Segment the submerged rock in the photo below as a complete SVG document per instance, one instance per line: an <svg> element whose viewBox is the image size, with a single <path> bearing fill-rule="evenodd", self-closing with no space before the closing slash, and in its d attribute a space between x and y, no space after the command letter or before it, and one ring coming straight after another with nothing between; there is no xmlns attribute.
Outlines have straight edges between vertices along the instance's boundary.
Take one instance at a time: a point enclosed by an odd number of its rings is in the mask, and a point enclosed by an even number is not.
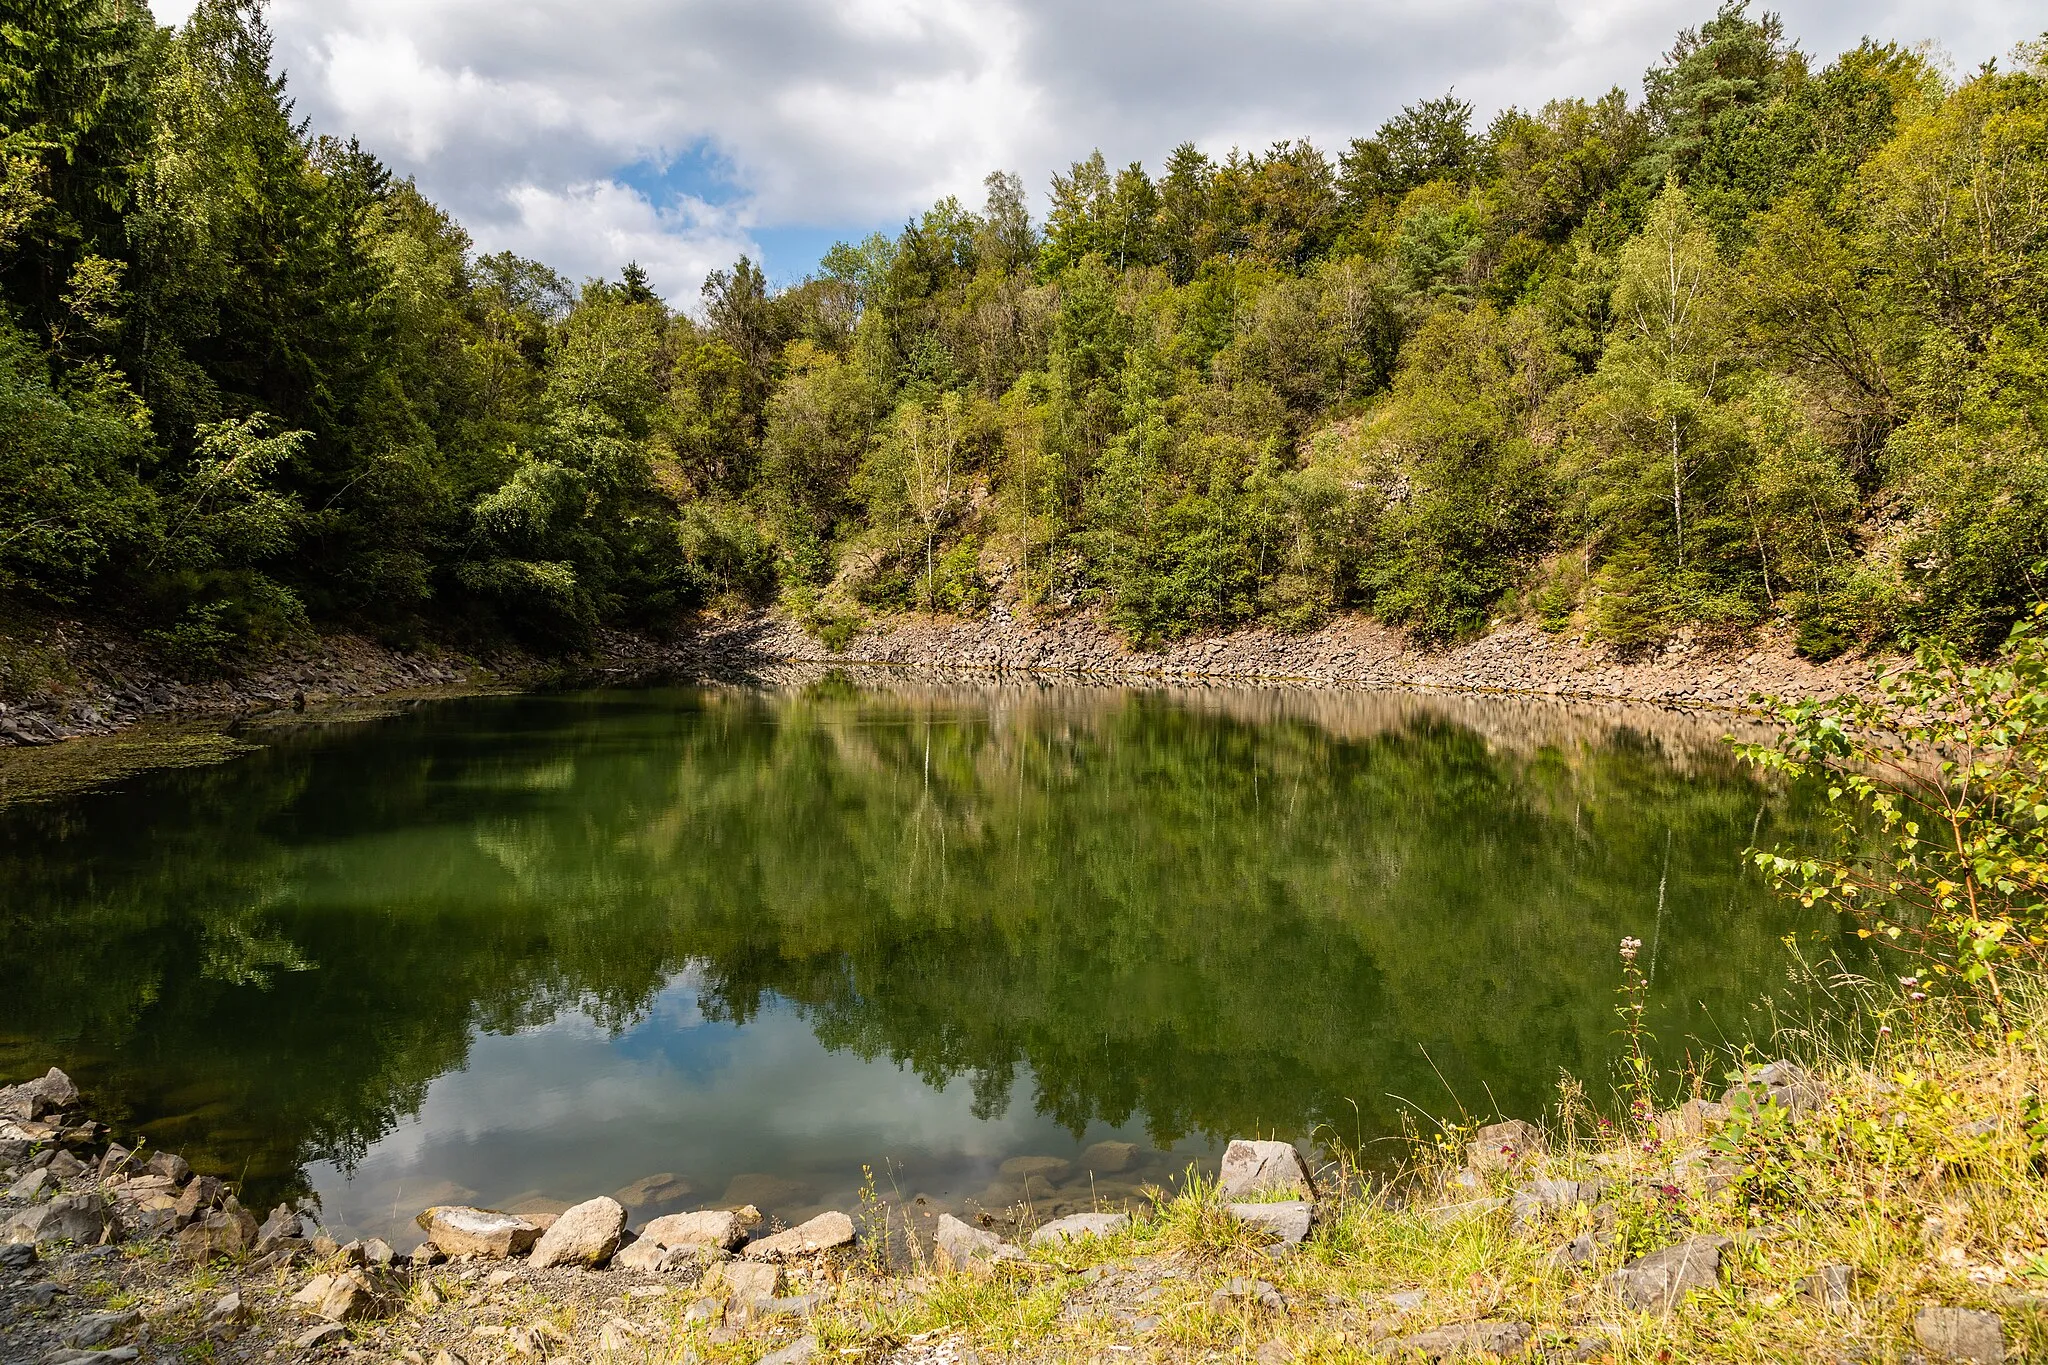
<svg viewBox="0 0 2048 1365"><path fill-rule="evenodd" d="M1288 1142L1240 1140L1230 1142L1222 1159L1218 1185L1219 1197L1227 1202L1244 1200L1253 1195L1265 1193L1293 1194L1305 1199L1314 1199L1315 1193L1310 1176L1296 1149Z"/></svg>
<svg viewBox="0 0 2048 1365"><path fill-rule="evenodd" d="M626 1209L617 1201L605 1195L576 1205L565 1211L539 1238L533 1248L531 1263L536 1269L566 1264L602 1265L618 1248L626 1223Z"/></svg>
<svg viewBox="0 0 2048 1365"><path fill-rule="evenodd" d="M465 1206L436 1206L419 1213L415 1222L442 1251L452 1256L462 1255L501 1258L522 1254L531 1249L541 1234L541 1227L523 1216Z"/></svg>

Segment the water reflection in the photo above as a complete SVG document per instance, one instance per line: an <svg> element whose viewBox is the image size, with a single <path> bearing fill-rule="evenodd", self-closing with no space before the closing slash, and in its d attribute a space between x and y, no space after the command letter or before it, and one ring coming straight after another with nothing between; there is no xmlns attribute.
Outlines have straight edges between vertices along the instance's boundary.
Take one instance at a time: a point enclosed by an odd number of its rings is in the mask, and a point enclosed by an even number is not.
<svg viewBox="0 0 2048 1365"><path fill-rule="evenodd" d="M1625 932L1646 939L1657 964L1652 1020L1667 1053L1744 1028L1747 1009L1782 975L1783 935L1833 933L1831 921L1777 900L1740 866L1739 849L1809 817L1738 772L1708 727L1506 700L1232 691L1180 694L990 687L865 689L833 680L792 690L682 689L450 701L364 726L280 731L234 764L135 777L114 790L0 815L8 902L0 917L0 1073L65 1064L116 1118L269 1196L318 1188L331 1214L367 1230L456 1193L537 1207L650 1180L678 1207L721 1198L741 1179L784 1215L847 1198L863 1162L889 1161L902 1190L952 1202L1017 1188L1011 1156L1072 1160L1105 1138L1137 1144L1125 1171L1039 1163L1047 1197L1157 1177L1234 1132L1386 1136L1409 1110L1535 1113L1562 1069L1599 1079L1613 1054L1614 945Z"/></svg>

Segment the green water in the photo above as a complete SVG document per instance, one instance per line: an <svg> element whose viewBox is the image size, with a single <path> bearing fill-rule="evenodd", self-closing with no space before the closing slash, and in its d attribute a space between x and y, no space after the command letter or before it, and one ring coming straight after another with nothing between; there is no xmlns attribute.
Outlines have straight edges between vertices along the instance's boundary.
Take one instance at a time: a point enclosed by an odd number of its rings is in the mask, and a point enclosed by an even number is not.
<svg viewBox="0 0 2048 1365"><path fill-rule="evenodd" d="M836 678L800 690L674 689L458 699L359 724L253 733L261 749L215 767L145 773L81 796L0 811L0 1076L64 1065L107 1119L249 1185L253 1202L314 1193L334 1228L397 1235L417 1207L451 1198L542 1208L669 1175L641 1214L732 1198L787 1217L852 1201L866 1163L883 1189L949 1206L1028 1195L1046 1210L1164 1180L1238 1133L1374 1143L1400 1131L1403 1115L1537 1115L1567 1071L1610 1093L1618 939L1639 936L1655 969L1651 1020L1667 1063L1757 1026L1759 1002L1787 981L1785 935L1833 942L1834 922L1773 897L1741 863L1746 844L1797 836L1810 811L1748 778L1705 725L1520 702L1246 691L1174 694L1091 689L860 687ZM1047 1170L1022 1186L1010 1157L1067 1158L1107 1139L1137 1144L1125 1170Z"/></svg>

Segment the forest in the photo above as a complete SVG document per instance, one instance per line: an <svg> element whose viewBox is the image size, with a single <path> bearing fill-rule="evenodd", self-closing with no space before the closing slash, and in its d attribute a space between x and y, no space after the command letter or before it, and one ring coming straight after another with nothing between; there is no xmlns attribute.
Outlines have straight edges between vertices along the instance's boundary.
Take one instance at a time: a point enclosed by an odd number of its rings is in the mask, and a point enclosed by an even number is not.
<svg viewBox="0 0 2048 1365"><path fill-rule="evenodd" d="M1962 76L1933 51L1874 39L1822 63L1776 17L1731 0L1651 62L1639 90L1571 95L1479 123L1458 94L1418 102L1339 149L1296 140L1218 155L1184 143L1154 170L1089 155L1053 178L1043 222L1017 174L990 173L979 206L945 198L894 234L836 246L801 283L777 289L745 258L676 307L630 262L613 278L570 282L542 263L478 250L459 224L357 142L317 133L296 113L253 0L206 0L174 31L123 0L17 0L0 23L0 594L13 610L120 622L181 670L232 670L311 629L579 651L603 628L672 634L700 613L774 604L836 647L863 622L894 613L1095 613L1136 645L1255 622L1307 632L1340 612L1366 613L1435 646L1520 619L1638 653L1683 630L1729 638L1780 630L1811 658L1929 638L1982 653L2042 595L2048 511L2048 38Z"/></svg>

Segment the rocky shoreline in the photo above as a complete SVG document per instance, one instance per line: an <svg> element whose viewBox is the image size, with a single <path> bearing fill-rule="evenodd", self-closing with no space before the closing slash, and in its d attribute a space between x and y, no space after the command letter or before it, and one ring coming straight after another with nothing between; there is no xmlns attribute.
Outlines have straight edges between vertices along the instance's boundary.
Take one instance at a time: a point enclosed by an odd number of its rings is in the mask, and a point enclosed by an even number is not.
<svg viewBox="0 0 2048 1365"><path fill-rule="evenodd" d="M569 665L512 650L474 657L439 646L405 651L346 634L321 637L286 649L241 677L182 680L133 639L72 623L53 623L33 642L40 676L0 699L0 747L49 745L75 737L112 733L149 718L183 715L243 717L384 696L519 686L588 669L601 679L665 669L743 681L791 668L875 667L959 677L1041 676L1120 685L1202 681L1325 689L1419 689L1645 703L1683 709L1743 708L1755 694L1807 697L1868 690L1882 660L1844 658L1822 665L1803 660L1780 639L1731 648L1681 634L1659 653L1634 660L1518 622L1444 653L1421 652L1397 632L1364 618L1342 618L1310 635L1293 636L1260 629L1186 640L1155 651L1134 651L1089 615L1025 623L1000 606L978 621L899 619L867 628L834 652L775 612L705 619L674 641L607 632L589 658Z"/></svg>
<svg viewBox="0 0 2048 1365"><path fill-rule="evenodd" d="M1806 1264L1786 1229L1713 1219L1749 1171L1716 1132L1825 1127L1831 1085L1781 1060L1741 1073L1716 1102L1697 1098L1656 1117L1645 1140L1588 1151L1517 1119L1469 1131L1459 1165L1376 1190L1343 1165L1316 1168L1288 1142L1233 1140L1213 1184L1154 1198L1149 1209L1071 1213L1005 1239L991 1225L940 1214L889 1257L896 1226L887 1205L822 1213L793 1228L765 1229L752 1207L666 1215L631 1230L624 1206L603 1196L539 1217L466 1207L429 1207L416 1220L426 1239L404 1255L377 1239L336 1244L305 1211L279 1206L260 1225L228 1184L167 1153L125 1148L82 1112L78 1089L57 1069L0 1094L0 1362L43 1365L330 1360L436 1365L623 1360L791 1365L835 1357L907 1365L993 1360L1212 1359L1218 1336L1234 1337L1233 1357L1258 1360L1674 1359L1635 1351L1696 1305L1762 1303L1758 1266L1791 1248L1798 1299L1863 1360L1899 1319L1920 1351L1883 1359L2004 1361L2006 1312L2030 1327L2048 1296L2008 1292L1991 1307L1951 1303L1887 1304L1866 1270L1845 1261ZM1439 1241L1447 1275L1475 1244L1504 1250L1570 1292L1534 1312L1497 1293L1459 1300L1459 1277L1385 1292L1323 1289L1333 1271L1372 1264L1385 1237ZM1036 1302L1038 1339L990 1343L985 1318ZM1970 1126L1980 1138L1998 1133L1992 1118Z"/></svg>

